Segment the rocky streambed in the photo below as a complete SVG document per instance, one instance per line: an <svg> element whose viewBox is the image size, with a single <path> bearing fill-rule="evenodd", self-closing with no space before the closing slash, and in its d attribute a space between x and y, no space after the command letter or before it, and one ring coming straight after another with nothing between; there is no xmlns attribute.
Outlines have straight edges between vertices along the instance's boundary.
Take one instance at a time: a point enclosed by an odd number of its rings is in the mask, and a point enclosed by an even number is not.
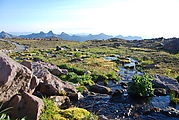
<svg viewBox="0 0 179 120"><path fill-rule="evenodd" d="M102 93L103 89L101 89L102 91L98 91L98 93L93 93L82 98L77 102L77 106L80 107L84 108L97 114L100 115L101 119L127 119L125 120L132 119L154 120L177 120L179 117L179 105L174 105L170 103L170 95L164 92L164 93L160 95L156 95L152 97L142 98L143 99L139 98L130 97L127 92L128 82L131 82L132 78L132 76L137 75L143 75L143 73L136 70L136 64L140 64L137 61L131 58L126 58L130 60L130 63L126 63L122 65L124 66L119 66L120 71L117 73L120 74L121 80L118 82L109 81L107 85L99 83L97 83L102 85L100 86L99 84L98 88L103 87L101 86L111 89L113 92L105 94L99 94ZM177 90L179 89L179 85L176 80L168 78L165 75L165 77L158 79L155 80L154 84L156 88L156 90L161 89L167 88L170 90ZM176 81L171 84L168 87L165 79L170 79L170 81ZM104 59L111 60L115 60L119 58L115 57L104 57ZM165 81L162 86L161 81ZM161 84L157 86L157 83ZM162 91L157 91L160 92Z"/></svg>

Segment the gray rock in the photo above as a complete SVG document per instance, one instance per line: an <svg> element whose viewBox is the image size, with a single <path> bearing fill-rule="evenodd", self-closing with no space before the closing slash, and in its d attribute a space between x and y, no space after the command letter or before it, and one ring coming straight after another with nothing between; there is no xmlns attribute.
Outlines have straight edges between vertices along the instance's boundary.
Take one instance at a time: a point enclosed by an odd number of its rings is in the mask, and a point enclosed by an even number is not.
<svg viewBox="0 0 179 120"><path fill-rule="evenodd" d="M39 84L40 80L34 75L33 76L30 83L30 88L32 93L33 93L35 89Z"/></svg>
<svg viewBox="0 0 179 120"><path fill-rule="evenodd" d="M54 101L54 102L58 107L62 109L66 109L70 107L71 104L70 101L69 97L65 96L51 96L50 99Z"/></svg>
<svg viewBox="0 0 179 120"><path fill-rule="evenodd" d="M48 96L52 96L57 95L57 96L62 94L66 94L70 95L72 93L77 95L77 91L75 87L70 83L65 81L60 80L59 78L51 74L42 64L38 63L33 63L32 66L32 70L34 75L37 76L38 80L39 78L41 82L42 81L37 88L37 92L38 91L43 95Z"/></svg>
<svg viewBox="0 0 179 120"><path fill-rule="evenodd" d="M68 72L69 71L65 69L55 68L53 69L50 70L50 71L53 75L58 76L63 74L67 74Z"/></svg>
<svg viewBox="0 0 179 120"><path fill-rule="evenodd" d="M64 50L64 48L59 46L56 46L56 51L63 50Z"/></svg>
<svg viewBox="0 0 179 120"><path fill-rule="evenodd" d="M112 92L113 91L109 88L101 85L96 84L91 86L90 87L90 91L97 93L106 94L111 94Z"/></svg>
<svg viewBox="0 0 179 120"><path fill-rule="evenodd" d="M155 88L154 93L154 94L158 96L162 96L167 95L167 93L166 89L162 88Z"/></svg>
<svg viewBox="0 0 179 120"><path fill-rule="evenodd" d="M115 91L112 95L112 97L116 97L121 96L124 94L124 90L120 89L119 89L115 90Z"/></svg>
<svg viewBox="0 0 179 120"><path fill-rule="evenodd" d="M85 74L91 74L91 72L89 71L85 71L84 75Z"/></svg>
<svg viewBox="0 0 179 120"><path fill-rule="evenodd" d="M108 120L108 118L103 115L99 115L99 120Z"/></svg>
<svg viewBox="0 0 179 120"><path fill-rule="evenodd" d="M9 108L13 108L11 109L10 109L9 114L11 117L15 119L20 118L27 117L28 120L39 120L39 118L42 108L44 104L42 100L39 98L35 96L29 94L25 92L22 92L22 94L16 95L11 98L11 100L6 103L6 107Z"/></svg>
<svg viewBox="0 0 179 120"><path fill-rule="evenodd" d="M26 67L14 61L10 58L4 54L2 53L0 53L0 93L1 97L0 98L0 102L9 100L14 95L19 93L19 91L30 91L30 88L29 88L32 77L32 72Z"/></svg>
<svg viewBox="0 0 179 120"><path fill-rule="evenodd" d="M79 62L84 60L80 58L74 58L70 60L72 61L70 62Z"/></svg>
<svg viewBox="0 0 179 120"><path fill-rule="evenodd" d="M169 90L170 91L174 91L178 93L179 93L179 82L178 84L177 80L170 78L166 76L159 75L155 75L155 79L151 82L154 84L154 87L159 88L164 88Z"/></svg>
<svg viewBox="0 0 179 120"><path fill-rule="evenodd" d="M31 70L32 70L32 63L28 61L24 60L21 64L25 66Z"/></svg>

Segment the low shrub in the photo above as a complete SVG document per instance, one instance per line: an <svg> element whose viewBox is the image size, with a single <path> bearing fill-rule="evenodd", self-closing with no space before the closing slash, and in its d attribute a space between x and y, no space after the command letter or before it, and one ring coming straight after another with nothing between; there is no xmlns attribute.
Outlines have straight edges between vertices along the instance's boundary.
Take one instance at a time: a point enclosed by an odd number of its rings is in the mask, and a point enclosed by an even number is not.
<svg viewBox="0 0 179 120"><path fill-rule="evenodd" d="M154 94L154 89L152 88L152 84L153 85L151 81L152 81L152 78L148 77L150 76L146 74L142 76L133 76L132 80L133 81L129 83L128 91L129 95L142 97L153 96Z"/></svg>

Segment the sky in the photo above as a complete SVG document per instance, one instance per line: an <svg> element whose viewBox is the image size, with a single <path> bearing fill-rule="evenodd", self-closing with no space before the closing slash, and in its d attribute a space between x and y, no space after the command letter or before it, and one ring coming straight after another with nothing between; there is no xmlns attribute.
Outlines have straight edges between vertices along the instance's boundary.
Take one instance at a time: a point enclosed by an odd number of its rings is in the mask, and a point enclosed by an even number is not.
<svg viewBox="0 0 179 120"><path fill-rule="evenodd" d="M42 31L47 32L51 30L55 33L60 34L58 33L64 32L73 34L82 33L89 33L96 34L103 33L113 35L136 36L140 36L144 38L165 37L179 37L179 0L0 0L0 31L4 31L13 33L17 32L21 33L30 32L38 32Z"/></svg>

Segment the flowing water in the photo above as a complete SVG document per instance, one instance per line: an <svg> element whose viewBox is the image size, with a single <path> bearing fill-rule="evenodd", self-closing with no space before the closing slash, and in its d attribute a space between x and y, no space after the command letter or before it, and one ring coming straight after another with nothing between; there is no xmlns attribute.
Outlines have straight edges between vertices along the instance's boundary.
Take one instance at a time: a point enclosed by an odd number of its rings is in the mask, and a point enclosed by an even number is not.
<svg viewBox="0 0 179 120"><path fill-rule="evenodd" d="M130 63L122 65L124 66L119 66L120 71L117 73L120 74L121 79L120 82L116 83L110 80L107 86L107 87L111 88L114 91L118 89L122 89L124 90L124 94L122 96L112 97L109 95L103 95L99 94L97 95L93 95L85 97L78 102L78 106L86 109L100 115L103 115L109 118L110 119L124 119L122 118L134 119L129 117L132 115L130 114L139 113L142 111L144 111L150 108L157 107L163 109L167 107L172 107L178 110L179 110L179 105L171 105L170 102L170 97L169 95L163 96L156 96L144 99L138 99L130 98L127 93L127 89L122 88L120 84L122 82L128 83L129 82L132 80L132 76L137 75L143 75L143 73L136 70L136 63L138 63L138 61L131 58L127 58L132 62ZM115 60L119 58L115 57L103 57L104 59L109 60ZM167 117L166 116L166 120L176 120L176 118L173 118ZM156 115L156 119L162 119L165 118L165 116L161 116L164 117L162 118L158 115L157 117ZM126 69L125 66L133 66L132 69ZM143 119L147 119L148 117L143 116L142 115Z"/></svg>

